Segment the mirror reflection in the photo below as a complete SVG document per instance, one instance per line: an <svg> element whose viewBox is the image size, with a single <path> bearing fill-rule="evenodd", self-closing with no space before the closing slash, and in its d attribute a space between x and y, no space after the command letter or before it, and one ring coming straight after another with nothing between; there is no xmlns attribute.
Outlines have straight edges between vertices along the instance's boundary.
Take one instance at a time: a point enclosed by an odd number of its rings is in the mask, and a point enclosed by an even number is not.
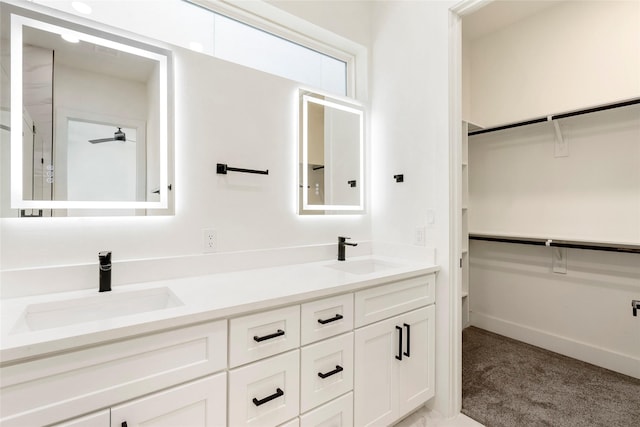
<svg viewBox="0 0 640 427"><path fill-rule="evenodd" d="M364 133L364 115L362 107L350 101L330 97L307 91L301 91L300 103L301 115L301 155L300 168L301 180L299 213L304 214L321 214L356 213L364 210L364 184L363 155Z"/></svg>
<svg viewBox="0 0 640 427"><path fill-rule="evenodd" d="M11 77L11 123L9 129L22 129L23 133L11 132L11 209L18 209L22 216L111 215L142 215L149 209L167 209L169 196L168 173L168 51L39 15L42 20L10 13L10 73L6 69L5 53L2 60L3 73ZM8 13L3 5L3 23ZM3 51L8 41L3 40Z"/></svg>

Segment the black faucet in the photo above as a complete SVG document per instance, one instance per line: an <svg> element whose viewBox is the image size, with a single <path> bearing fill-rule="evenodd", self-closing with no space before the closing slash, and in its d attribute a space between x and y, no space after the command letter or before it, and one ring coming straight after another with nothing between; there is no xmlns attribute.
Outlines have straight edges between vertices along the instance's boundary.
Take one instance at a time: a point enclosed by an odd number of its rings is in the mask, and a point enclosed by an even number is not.
<svg viewBox="0 0 640 427"><path fill-rule="evenodd" d="M357 246L357 243L348 243L347 244L346 239L351 239L348 237L338 237L338 261L345 261L345 247L346 245L351 246Z"/></svg>
<svg viewBox="0 0 640 427"><path fill-rule="evenodd" d="M111 291L111 266L112 268L111 259L111 251L100 251L99 254L99 292L106 292Z"/></svg>

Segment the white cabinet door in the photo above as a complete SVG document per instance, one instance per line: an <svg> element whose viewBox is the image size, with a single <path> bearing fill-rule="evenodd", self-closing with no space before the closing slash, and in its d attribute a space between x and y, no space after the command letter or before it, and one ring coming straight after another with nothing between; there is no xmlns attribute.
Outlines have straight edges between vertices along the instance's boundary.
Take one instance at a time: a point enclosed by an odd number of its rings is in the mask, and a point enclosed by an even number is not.
<svg viewBox="0 0 640 427"><path fill-rule="evenodd" d="M389 425L424 403L434 395L435 317L435 306L432 305L355 330L355 384L354 414L356 426L370 426Z"/></svg>
<svg viewBox="0 0 640 427"><path fill-rule="evenodd" d="M401 316L402 325L397 325L403 327L403 359L397 364L399 377L398 385L399 411L398 417L402 417L423 404L434 395L434 386L435 366L434 362L435 352L435 329L434 325L435 313L435 305L416 310Z"/></svg>
<svg viewBox="0 0 640 427"><path fill-rule="evenodd" d="M397 400L397 388L396 357L398 350L398 333L395 328L397 318L393 318L373 324L355 331L355 375L354 388L355 392L354 407L354 425L361 427L390 425L395 419Z"/></svg>
<svg viewBox="0 0 640 427"><path fill-rule="evenodd" d="M134 427L138 426L153 427L221 427L226 426L226 373L222 373L207 378L195 381L138 399L112 408L111 413L111 427Z"/></svg>

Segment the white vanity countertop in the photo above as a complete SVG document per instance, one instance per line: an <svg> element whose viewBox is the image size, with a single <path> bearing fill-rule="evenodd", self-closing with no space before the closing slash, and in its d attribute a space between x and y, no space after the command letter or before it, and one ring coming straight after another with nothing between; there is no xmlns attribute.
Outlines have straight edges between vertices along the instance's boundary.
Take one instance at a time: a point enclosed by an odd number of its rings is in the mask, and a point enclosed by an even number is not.
<svg viewBox="0 0 640 427"><path fill-rule="evenodd" d="M250 312L259 311L327 296L332 294L353 291L395 280L403 279L438 271L439 267L431 264L377 256L351 257L345 264L334 260L209 275L118 286L114 287L109 296L155 288L167 288L182 302L181 306L57 327L24 332L16 326L22 322L29 305L47 303L53 303L89 297L98 298L104 295L97 292L98 282L93 289L17 298L3 299L1 305L0 363L6 364L41 355L65 351L75 348L205 321L231 317ZM385 268L369 273L353 274L329 267L361 262L366 263L371 260L385 264Z"/></svg>

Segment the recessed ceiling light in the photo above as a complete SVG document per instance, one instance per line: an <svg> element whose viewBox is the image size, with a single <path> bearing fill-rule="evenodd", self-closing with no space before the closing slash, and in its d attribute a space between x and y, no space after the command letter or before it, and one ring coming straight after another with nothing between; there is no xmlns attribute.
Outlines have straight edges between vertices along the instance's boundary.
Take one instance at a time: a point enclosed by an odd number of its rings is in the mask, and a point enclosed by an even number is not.
<svg viewBox="0 0 640 427"><path fill-rule="evenodd" d="M79 1L72 1L71 6L78 12L84 14L91 14L92 12L92 8L87 4L83 2Z"/></svg>
<svg viewBox="0 0 640 427"><path fill-rule="evenodd" d="M62 33L61 38L68 42L73 43L79 43L79 38L73 35L69 34L63 34Z"/></svg>

